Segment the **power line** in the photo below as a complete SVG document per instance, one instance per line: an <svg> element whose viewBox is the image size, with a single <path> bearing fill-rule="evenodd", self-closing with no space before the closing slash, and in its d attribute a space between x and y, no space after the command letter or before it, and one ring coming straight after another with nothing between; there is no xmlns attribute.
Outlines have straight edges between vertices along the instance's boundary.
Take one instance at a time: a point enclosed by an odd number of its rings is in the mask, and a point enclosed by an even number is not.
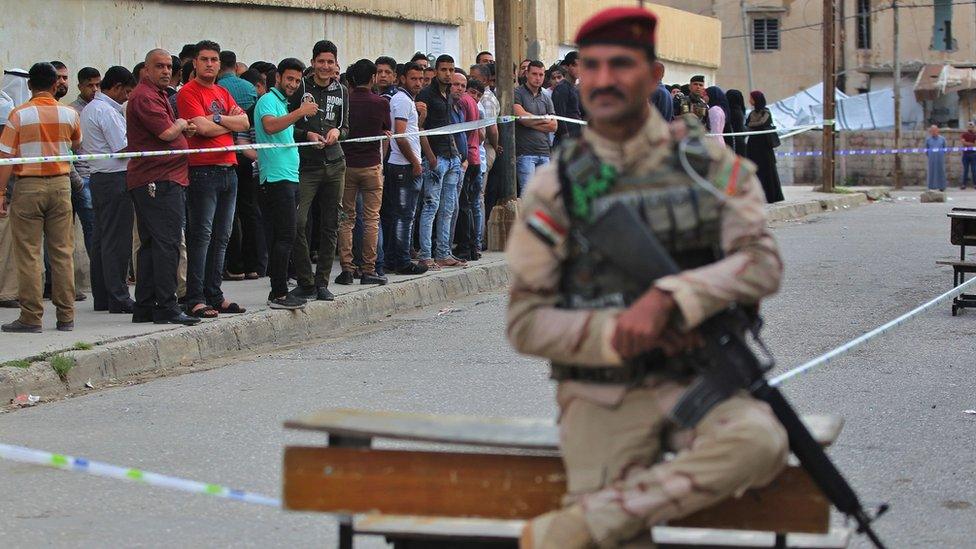
<svg viewBox="0 0 976 549"><path fill-rule="evenodd" d="M893 6L885 6L866 12L858 13L844 17L844 20L850 19L863 18L878 13L891 10ZM822 28L823 22L814 23L780 29L779 33L816 28ZM899 9L907 9L931 7L935 7L936 3L927 3L925 4L900 4ZM753 36L752 33L724 36L720 39L724 40L740 38ZM976 0L966 0L968 1L953 2L949 5L955 6L976 4Z"/></svg>

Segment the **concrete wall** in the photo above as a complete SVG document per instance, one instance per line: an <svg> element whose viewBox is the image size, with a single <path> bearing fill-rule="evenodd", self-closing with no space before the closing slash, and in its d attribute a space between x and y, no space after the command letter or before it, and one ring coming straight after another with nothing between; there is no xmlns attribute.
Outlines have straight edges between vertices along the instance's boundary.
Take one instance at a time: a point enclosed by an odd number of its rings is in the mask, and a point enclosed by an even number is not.
<svg viewBox="0 0 976 549"><path fill-rule="evenodd" d="M698 15L687 10L686 2L675 2L673 7L668 7L666 1L659 4L646 4L647 8L656 14L658 21L656 32L658 45L657 53L669 66L688 65L697 67L698 72L714 72L722 62L722 44L720 38L725 30L724 23L715 18ZM623 0L560 0L562 7L559 23L560 38L563 44L573 44L578 27L588 18L599 10L614 6L633 6L636 2ZM672 81L671 77L666 77L667 83Z"/></svg>
<svg viewBox="0 0 976 549"><path fill-rule="evenodd" d="M103 70L114 63L132 68L153 47L164 47L178 53L183 44L206 38L215 40L224 48L234 50L242 61L249 63L258 60L275 62L290 55L307 61L315 41L326 38L338 43L341 64L348 64L362 57L375 58L380 55L391 55L405 61L417 50L429 51L424 39L428 36L444 44L444 51L430 51L454 55L462 65L472 62L476 52L489 47L487 28L490 8L483 21L474 21L476 1L442 0L362 0L339 3L307 0L194 0L190 1L136 0L0 0L0 32L4 46L0 51L0 68L27 67L39 60L61 59L73 73L82 66L91 65ZM440 13L434 19L443 23L428 23L432 13ZM361 15L371 9L373 16Z"/></svg>
<svg viewBox="0 0 976 549"><path fill-rule="evenodd" d="M838 185L893 185L894 155L887 154L838 157L836 179ZM855 131L838 133L837 149L889 149L894 147L894 137L892 131ZM792 165L794 181L798 184L812 184L821 180L821 157L778 159L780 167ZM927 158L924 153L902 154L903 185L926 185ZM962 177L961 152L946 154L946 168L949 186L957 186ZM821 133L809 132L793 139L794 150L821 150ZM901 148L923 147L926 131L902 131ZM943 130L942 134L950 147L962 146L961 130Z"/></svg>

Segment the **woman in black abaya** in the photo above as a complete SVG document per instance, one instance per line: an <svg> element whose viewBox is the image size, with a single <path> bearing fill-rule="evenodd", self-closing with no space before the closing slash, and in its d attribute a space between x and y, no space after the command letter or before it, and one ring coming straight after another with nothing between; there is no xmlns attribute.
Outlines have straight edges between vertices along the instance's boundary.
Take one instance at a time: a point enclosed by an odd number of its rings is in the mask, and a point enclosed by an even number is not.
<svg viewBox="0 0 976 549"><path fill-rule="evenodd" d="M757 175L762 185L768 203L773 203L785 200L776 168L776 160L774 152L774 134L768 133L748 136L746 147L746 157L757 165ZM768 130L774 128L772 116L766 105L766 99L763 93L759 90L750 92L750 102L753 107L746 120L746 126L749 131L755 131Z"/></svg>

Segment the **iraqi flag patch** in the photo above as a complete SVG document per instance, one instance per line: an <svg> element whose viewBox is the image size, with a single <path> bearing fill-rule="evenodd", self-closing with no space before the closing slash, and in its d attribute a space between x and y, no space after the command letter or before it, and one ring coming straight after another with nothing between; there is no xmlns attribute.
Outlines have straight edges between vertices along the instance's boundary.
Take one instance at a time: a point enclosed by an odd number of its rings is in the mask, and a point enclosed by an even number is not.
<svg viewBox="0 0 976 549"><path fill-rule="evenodd" d="M567 229L554 221L551 217L541 210L535 210L527 219L528 228L538 237L551 247L555 247L563 242L567 235Z"/></svg>

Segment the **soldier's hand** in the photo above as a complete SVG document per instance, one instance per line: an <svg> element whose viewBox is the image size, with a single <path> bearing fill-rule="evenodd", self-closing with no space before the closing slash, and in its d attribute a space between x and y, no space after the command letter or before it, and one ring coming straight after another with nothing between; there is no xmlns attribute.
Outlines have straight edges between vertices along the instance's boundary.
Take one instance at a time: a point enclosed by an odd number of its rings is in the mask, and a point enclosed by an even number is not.
<svg viewBox="0 0 976 549"><path fill-rule="evenodd" d="M670 294L657 288L652 288L622 313L618 316L616 329L612 339L612 346L622 358L627 359L635 357L661 346L661 336L667 325L675 305L673 298Z"/></svg>
<svg viewBox="0 0 976 549"><path fill-rule="evenodd" d="M698 331L682 332L672 327L668 327L663 331L659 340L660 347L667 357L671 357L678 356L694 349L700 348L704 345L704 341Z"/></svg>

